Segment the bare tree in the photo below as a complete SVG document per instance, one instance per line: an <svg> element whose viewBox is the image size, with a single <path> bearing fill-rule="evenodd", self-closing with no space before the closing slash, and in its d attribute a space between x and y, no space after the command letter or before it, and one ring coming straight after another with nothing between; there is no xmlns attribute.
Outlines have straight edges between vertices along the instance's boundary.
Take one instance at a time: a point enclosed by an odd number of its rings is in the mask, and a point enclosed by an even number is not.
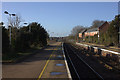
<svg viewBox="0 0 120 80"><path fill-rule="evenodd" d="M96 28L103 24L105 21L99 20L95 20L92 22L92 26L89 28Z"/></svg>
<svg viewBox="0 0 120 80"><path fill-rule="evenodd" d="M74 36L80 32L84 29L86 28L83 26L78 25L76 26L72 29L71 34L72 35Z"/></svg>
<svg viewBox="0 0 120 80"><path fill-rule="evenodd" d="M16 14L16 15L10 18L9 16L8 21L12 28L13 27L19 28L20 27L20 23L23 21L20 15ZM10 21L10 19L11 19L11 20Z"/></svg>
<svg viewBox="0 0 120 80"><path fill-rule="evenodd" d="M14 15L16 16L8 17L8 22L11 26L12 30L11 28L12 32L12 38L15 39L16 39L16 38L18 34L18 30L19 32L18 28L20 27L20 23L23 21L20 15L16 14Z"/></svg>

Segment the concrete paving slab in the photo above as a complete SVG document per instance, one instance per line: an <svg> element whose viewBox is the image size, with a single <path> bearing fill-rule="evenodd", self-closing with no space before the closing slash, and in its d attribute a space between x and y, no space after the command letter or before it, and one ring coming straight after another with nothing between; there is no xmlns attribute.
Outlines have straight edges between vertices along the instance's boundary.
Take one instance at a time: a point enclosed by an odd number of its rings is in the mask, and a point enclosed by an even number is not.
<svg viewBox="0 0 120 80"><path fill-rule="evenodd" d="M63 56L61 44L55 49L57 50L53 53L52 57L49 62L44 72L41 77L42 78L59 78L57 79L61 78L65 78L63 79L67 78L66 79L68 78L67 70L65 64L64 57ZM56 66L56 64L63 64L63 66Z"/></svg>
<svg viewBox="0 0 120 80"><path fill-rule="evenodd" d="M57 49L55 49L57 45L59 48L61 43L57 43L59 42L50 44L50 46L45 49L41 51L41 50L36 54L23 61L19 63L13 64L6 64L2 65L2 77L5 78L13 79L14 80L15 78L17 79L21 78L24 79L37 80L44 67L46 63L53 51L55 52L51 58L49 65L48 65L46 70L43 76L42 77L47 74L47 72L58 71L56 70L65 71L66 73L66 69L65 66L60 68L60 65L59 68L56 66L54 65L58 63L64 64L64 60L62 59L63 58L59 59L55 56L59 54L58 53L56 53L60 51ZM67 78L67 74L63 76L56 76L56 78L58 77ZM49 76L50 76L49 79L50 77L51 79L50 73L48 73L48 74L46 78L48 78L48 77ZM58 55L62 55L62 53L61 53Z"/></svg>

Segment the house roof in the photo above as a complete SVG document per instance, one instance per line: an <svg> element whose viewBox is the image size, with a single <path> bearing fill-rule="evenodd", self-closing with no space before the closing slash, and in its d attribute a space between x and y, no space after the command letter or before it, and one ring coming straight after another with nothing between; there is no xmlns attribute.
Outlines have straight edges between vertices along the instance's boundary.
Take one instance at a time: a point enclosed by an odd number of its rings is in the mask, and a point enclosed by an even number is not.
<svg viewBox="0 0 120 80"><path fill-rule="evenodd" d="M86 31L88 29L84 29L79 33L82 33Z"/></svg>
<svg viewBox="0 0 120 80"><path fill-rule="evenodd" d="M89 32L98 31L98 28L91 28L93 29L89 29L85 32Z"/></svg>
<svg viewBox="0 0 120 80"><path fill-rule="evenodd" d="M99 28L106 23L109 23L106 21L103 22L105 23L102 23L96 28L84 29L79 33L88 32L98 31Z"/></svg>
<svg viewBox="0 0 120 80"><path fill-rule="evenodd" d="M92 28L87 30L86 32L89 32L98 31L98 30L101 26L107 22L106 20L105 22L100 24L97 28Z"/></svg>
<svg viewBox="0 0 120 80"><path fill-rule="evenodd" d="M108 21L104 21L104 23L99 24L98 28L102 26L103 24L107 22Z"/></svg>

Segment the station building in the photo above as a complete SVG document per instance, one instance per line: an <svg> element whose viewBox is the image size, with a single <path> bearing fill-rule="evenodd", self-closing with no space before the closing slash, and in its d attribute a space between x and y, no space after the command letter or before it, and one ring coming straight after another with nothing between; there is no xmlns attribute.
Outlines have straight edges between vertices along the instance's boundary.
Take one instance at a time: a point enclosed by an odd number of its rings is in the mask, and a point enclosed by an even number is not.
<svg viewBox="0 0 120 80"><path fill-rule="evenodd" d="M99 38L99 34L106 32L109 26L109 23L106 21L97 28L86 29L82 30L79 34L79 39L80 37L83 41L84 40L86 36L93 36L97 34Z"/></svg>

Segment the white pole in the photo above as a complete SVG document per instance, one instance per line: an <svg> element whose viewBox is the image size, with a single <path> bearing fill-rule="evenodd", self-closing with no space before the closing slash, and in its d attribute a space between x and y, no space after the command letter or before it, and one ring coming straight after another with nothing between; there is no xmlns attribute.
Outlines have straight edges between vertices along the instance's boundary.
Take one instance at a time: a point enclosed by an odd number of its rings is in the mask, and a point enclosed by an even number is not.
<svg viewBox="0 0 120 80"><path fill-rule="evenodd" d="M99 29L98 31L98 44L99 42Z"/></svg>
<svg viewBox="0 0 120 80"><path fill-rule="evenodd" d="M29 26L29 32L31 32L31 23Z"/></svg>
<svg viewBox="0 0 120 80"><path fill-rule="evenodd" d="M9 26L10 32L9 30L10 34L10 46L11 44L11 14L9 14L10 17Z"/></svg>
<svg viewBox="0 0 120 80"><path fill-rule="evenodd" d="M90 42L90 31L89 33L89 44Z"/></svg>

